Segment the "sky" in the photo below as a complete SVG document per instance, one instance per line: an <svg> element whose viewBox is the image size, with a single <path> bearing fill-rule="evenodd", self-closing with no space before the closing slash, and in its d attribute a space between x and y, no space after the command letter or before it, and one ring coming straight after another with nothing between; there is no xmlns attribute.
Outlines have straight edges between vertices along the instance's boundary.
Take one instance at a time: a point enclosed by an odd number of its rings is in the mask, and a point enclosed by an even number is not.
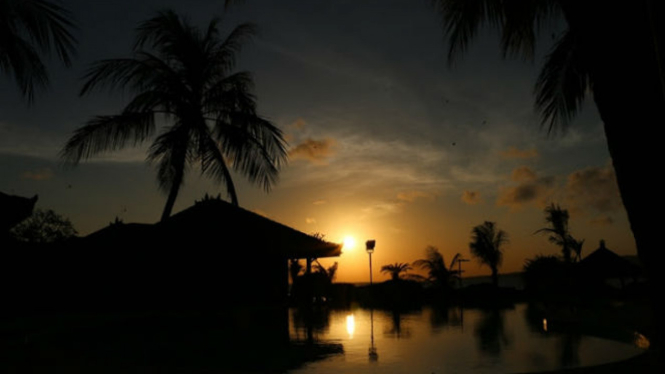
<svg viewBox="0 0 665 374"><path fill-rule="evenodd" d="M365 240L377 240L373 260L375 281L388 278L378 270L384 265L424 258L426 246L436 246L449 262L456 253L473 260L468 249L472 227L491 220L510 235L500 272L520 271L526 259L539 255L560 254L560 249L535 232L546 225L543 209L553 202L569 210L571 234L585 240L583 256L598 248L599 239L620 255L635 255L635 245L616 184L601 121L590 96L568 130L548 133L534 109L534 85L542 62L561 28L556 22L546 27L538 41L534 61L502 59L496 30L482 30L467 52L451 66L447 62L448 45L443 36L441 21L427 0L366 0L362 1L248 0L225 11L222 0L62 1L77 21L78 53L71 68L64 68L55 60L48 60L51 88L39 93L34 103L29 105L12 79L0 75L0 192L29 197L39 193L38 209L52 209L70 219L80 235L87 235L115 221L152 223L158 221L167 197L157 189L155 168L145 163L145 146L102 155L73 167L63 165L57 155L71 134L93 116L118 113L131 95L102 91L79 97L85 71L96 60L130 56L135 26L169 7L203 28L213 16L220 16L225 34L244 21L257 24L260 34L241 51L236 69L253 72L259 114L269 119L283 131L289 144L289 163L281 169L279 183L268 193L234 174L240 206L309 234L322 233L326 240L341 243L347 235L356 239L356 248L345 247L340 258L322 260L323 265L339 262L337 282L365 282L369 276ZM187 208L206 194L227 196L224 190L190 170L173 212ZM488 269L473 261L465 264L465 276L490 274Z"/></svg>

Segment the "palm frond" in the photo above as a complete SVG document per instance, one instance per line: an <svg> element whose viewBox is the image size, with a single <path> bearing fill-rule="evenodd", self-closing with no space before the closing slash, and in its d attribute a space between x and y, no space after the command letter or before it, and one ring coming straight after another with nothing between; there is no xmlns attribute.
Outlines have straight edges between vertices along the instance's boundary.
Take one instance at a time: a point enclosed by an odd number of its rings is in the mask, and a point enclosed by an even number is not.
<svg viewBox="0 0 665 374"><path fill-rule="evenodd" d="M102 60L94 63L84 76L85 82L79 94L84 95L96 88L105 88L111 90L120 89L139 92L148 89L162 89L172 92L180 92L184 94L187 90L180 78L168 65L157 57L146 52L138 53L137 58L112 59Z"/></svg>
<svg viewBox="0 0 665 374"><path fill-rule="evenodd" d="M68 141L59 156L67 163L76 164L83 159L87 159L103 152L123 149L129 141L135 146L148 139L154 133L154 114L150 112L126 112L120 115L94 117L84 126L76 130L74 134Z"/></svg>
<svg viewBox="0 0 665 374"><path fill-rule="evenodd" d="M242 71L244 72L238 72L215 81L204 93L202 100L203 105L206 115L221 119L228 121L230 113L238 111L249 113L254 113L256 108L255 97L252 92L253 90L253 78L251 73Z"/></svg>
<svg viewBox="0 0 665 374"><path fill-rule="evenodd" d="M255 24L249 23L244 23L234 28L221 45L217 52L212 56L212 60L214 63L224 67L228 71L235 69L236 57L241 51L245 43L257 35L258 28Z"/></svg>
<svg viewBox="0 0 665 374"><path fill-rule="evenodd" d="M444 34L447 38L449 43L448 58L449 65L453 63L459 54L465 52L470 42L476 35L480 27L487 23L491 26L500 26L502 14L501 5L501 0L433 0L432 2L436 10L440 15L443 20L444 28Z"/></svg>
<svg viewBox="0 0 665 374"><path fill-rule="evenodd" d="M234 184L227 163L227 161L218 147L218 145L212 138L208 137L205 144L205 149L201 156L202 166L202 173L213 180L216 183L224 185L228 195L230 197L232 204L238 206L238 199Z"/></svg>
<svg viewBox="0 0 665 374"><path fill-rule="evenodd" d="M183 39L187 40L192 38L191 34L193 30L187 21L179 16L172 10L168 9L160 12L155 16L143 22L137 27L135 41L133 49L137 51L143 50L146 46L151 49L162 51L172 50L177 41Z"/></svg>
<svg viewBox="0 0 665 374"><path fill-rule="evenodd" d="M0 70L8 74L12 74L24 97L26 97L29 103L33 102L36 90L45 88L49 83L49 79L47 71L38 54L31 44L17 35L6 35L0 35Z"/></svg>
<svg viewBox="0 0 665 374"><path fill-rule="evenodd" d="M558 2L554 0L532 0L528 1L518 0L432 0L433 5L443 20L444 32L449 44L448 57L448 63L453 64L458 55L466 51L470 42L477 34L481 27L491 27L499 30L501 35L501 47L504 56L522 56L527 59L532 59L534 54L535 39L544 22L558 16L560 12Z"/></svg>
<svg viewBox="0 0 665 374"><path fill-rule="evenodd" d="M277 181L279 169L287 160L286 144L281 131L270 122L255 115L246 115L239 112L231 116L231 123L226 123L218 121L215 126L215 137L228 158L233 160L233 167L247 177L250 182L261 185L268 192Z"/></svg>
<svg viewBox="0 0 665 374"><path fill-rule="evenodd" d="M535 88L536 98L536 110L541 113L542 125L548 127L548 133L557 128L566 129L572 119L581 107L584 101L589 83L589 76L588 69L584 66L579 45L574 32L569 28L547 57L545 64L539 75Z"/></svg>
<svg viewBox="0 0 665 374"><path fill-rule="evenodd" d="M191 151L189 147L190 129L186 126L176 123L167 131L156 138L149 149L147 161L151 163L158 163L157 179L160 189L167 192L175 185L181 186L184 182L183 176L187 168L187 161L191 156Z"/></svg>
<svg viewBox="0 0 665 374"><path fill-rule="evenodd" d="M557 2L550 0L533 0L529 1L517 0L503 0L501 8L502 12L501 37L501 47L504 57L516 57L520 56L528 60L533 60L535 49L535 44L538 33L546 21L550 19L558 16L560 10Z"/></svg>
<svg viewBox="0 0 665 374"><path fill-rule="evenodd" d="M23 0L11 2L10 9L14 11L7 15L12 18L10 21L14 29L21 28L29 38L37 44L41 50L48 54L53 48L61 61L67 66L71 66L71 59L75 53L75 49L77 42L72 33L76 28L71 12L65 8L53 2L44 0Z"/></svg>

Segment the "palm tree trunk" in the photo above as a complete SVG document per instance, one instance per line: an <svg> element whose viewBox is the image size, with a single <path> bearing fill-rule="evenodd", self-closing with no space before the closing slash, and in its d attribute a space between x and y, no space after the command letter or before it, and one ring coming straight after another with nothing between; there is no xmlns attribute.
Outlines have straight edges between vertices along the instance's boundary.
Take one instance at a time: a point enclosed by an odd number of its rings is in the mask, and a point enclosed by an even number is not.
<svg viewBox="0 0 665 374"><path fill-rule="evenodd" d="M185 162L184 157L180 165L176 168L175 175L170 188L169 193L166 204L163 211L160 222L162 222L169 218L172 212L174 204L178 195L181 186L184 178L184 166Z"/></svg>
<svg viewBox="0 0 665 374"><path fill-rule="evenodd" d="M651 9L657 14L648 15L647 1L625 2L596 1L563 1L562 5L569 25L576 28L585 46L585 59L590 69L590 75L595 101L604 125L607 142L623 203L626 209L640 259L645 269L650 285L657 334L656 338L661 342L665 336L661 319L663 308L659 301L663 294L661 270L662 258L661 250L662 242L660 217L652 214L662 215L662 188L660 173L663 143L656 133L665 123L665 100L660 73L658 50L663 50L662 41L655 38L654 31L663 33L663 26L656 27L649 22L651 18L664 19L665 7L659 2L651 2Z"/></svg>
<svg viewBox="0 0 665 374"><path fill-rule="evenodd" d="M498 269L493 267L491 270L492 272L492 283L495 288L498 288L499 284L498 273Z"/></svg>

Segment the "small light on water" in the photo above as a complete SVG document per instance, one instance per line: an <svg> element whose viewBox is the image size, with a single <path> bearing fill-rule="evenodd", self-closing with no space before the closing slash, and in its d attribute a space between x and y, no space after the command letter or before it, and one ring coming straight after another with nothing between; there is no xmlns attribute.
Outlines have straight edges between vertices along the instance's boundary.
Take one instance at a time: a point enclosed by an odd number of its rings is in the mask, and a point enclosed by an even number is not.
<svg viewBox="0 0 665 374"><path fill-rule="evenodd" d="M349 334L349 338L352 339L355 331L355 319L353 314L349 315L347 315L346 320L346 325L347 333Z"/></svg>
<svg viewBox="0 0 665 374"><path fill-rule="evenodd" d="M547 319L544 318L543 321L543 329L546 333L548 330L548 328Z"/></svg>
<svg viewBox="0 0 665 374"><path fill-rule="evenodd" d="M647 349L650 347L650 343L649 339L645 337L645 336L635 331L634 336L634 344L639 348L643 349Z"/></svg>

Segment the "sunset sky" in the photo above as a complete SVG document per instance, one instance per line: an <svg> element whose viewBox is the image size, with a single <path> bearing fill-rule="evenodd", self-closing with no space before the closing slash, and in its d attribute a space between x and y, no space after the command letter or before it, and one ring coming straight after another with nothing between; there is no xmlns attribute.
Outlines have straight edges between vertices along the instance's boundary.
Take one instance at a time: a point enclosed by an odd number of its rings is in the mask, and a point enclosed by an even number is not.
<svg viewBox="0 0 665 374"><path fill-rule="evenodd" d="M571 212L570 228L574 237L585 240L583 256L596 249L600 239L605 239L609 248L623 255L635 254L635 246L618 192L601 123L591 97L566 133L547 134L533 108L533 88L541 63L559 29L556 24L543 31L534 62L501 58L498 39L492 29L481 33L469 50L453 67L447 65L447 48L440 21L428 0L370 0L362 1L248 0L224 13L223 0L118 0L105 2L63 1L78 22L78 53L72 67L66 70L55 61L49 63L52 85L29 106L12 79L0 76L0 191L23 196L39 195L38 208L51 209L70 218L81 236L96 231L118 217L127 222L157 222L167 197L158 191L154 168L145 163L145 147L101 156L72 168L63 168L57 156L68 137L91 116L117 113L129 97L100 91L81 98L78 94L86 68L95 60L130 56L135 25L169 7L203 27L215 15L222 16L226 31L245 21L257 23L261 34L241 52L238 69L254 72L259 113L273 121L286 134L290 151L290 163L282 170L279 184L268 194L235 175L241 206L304 232L324 234L327 241L341 242L347 235L357 239L356 248L346 248L339 261L338 281L359 282L368 280L365 240L376 239L375 279L386 279L378 270L384 264L422 259L429 244L439 248L448 262L457 251L469 259L470 228L490 219L510 235L501 272L520 271L525 259L540 254L557 254L560 250L534 231L545 226L543 207L554 201ZM183 210L205 194L227 194L191 169L173 211ZM490 274L488 270L474 262L466 263L466 275Z"/></svg>

